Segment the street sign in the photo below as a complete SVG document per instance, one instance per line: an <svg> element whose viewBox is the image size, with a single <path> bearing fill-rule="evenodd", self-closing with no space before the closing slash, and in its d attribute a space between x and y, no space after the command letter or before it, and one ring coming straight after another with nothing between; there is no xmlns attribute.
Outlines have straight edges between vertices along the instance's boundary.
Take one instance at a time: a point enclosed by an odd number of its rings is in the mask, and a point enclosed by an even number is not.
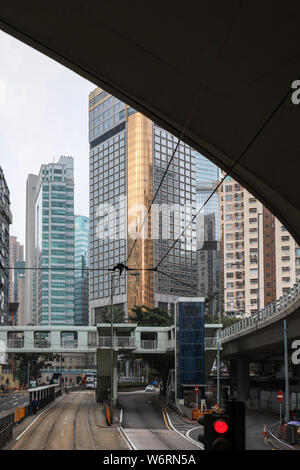
<svg viewBox="0 0 300 470"><path fill-rule="evenodd" d="M281 390L277 392L277 400L280 402L284 401L283 400L283 393Z"/></svg>
<svg viewBox="0 0 300 470"><path fill-rule="evenodd" d="M198 394L199 393L199 389L198 385L195 385L195 394Z"/></svg>

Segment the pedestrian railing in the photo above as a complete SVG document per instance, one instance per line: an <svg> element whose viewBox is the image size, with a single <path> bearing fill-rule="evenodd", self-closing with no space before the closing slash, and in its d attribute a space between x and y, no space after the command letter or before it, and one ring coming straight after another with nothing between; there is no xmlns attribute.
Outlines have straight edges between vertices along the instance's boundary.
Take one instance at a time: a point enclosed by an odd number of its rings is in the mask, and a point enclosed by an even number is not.
<svg viewBox="0 0 300 470"><path fill-rule="evenodd" d="M76 349L78 346L78 340L70 339L66 340L62 340L61 342L61 346L62 348L71 349Z"/></svg>
<svg viewBox="0 0 300 470"><path fill-rule="evenodd" d="M135 338L133 337L113 337L113 342L111 341L111 337L105 337L101 336L98 338L98 342L99 348L111 348L113 345L113 348L134 348L136 347Z"/></svg>
<svg viewBox="0 0 300 470"><path fill-rule="evenodd" d="M217 349L217 337L205 337L204 341L205 343L205 349Z"/></svg>
<svg viewBox="0 0 300 470"><path fill-rule="evenodd" d="M11 413L0 420L0 449L8 442L12 439L13 435L14 417L14 413Z"/></svg>
<svg viewBox="0 0 300 470"><path fill-rule="evenodd" d="M233 336L237 334L242 331L249 329L255 325L266 320L271 317L274 317L278 314L284 310L290 305L300 298L300 279L291 289L290 291L255 314L241 320L235 323L231 326L224 329L220 331L220 338L222 342L229 340Z"/></svg>
<svg viewBox="0 0 300 470"><path fill-rule="evenodd" d="M151 349L149 350L157 349L157 340L141 340L141 349Z"/></svg>
<svg viewBox="0 0 300 470"><path fill-rule="evenodd" d="M35 339L34 342L34 347L39 348L50 348L51 346L51 340L49 339Z"/></svg>
<svg viewBox="0 0 300 470"><path fill-rule="evenodd" d="M8 348L23 348L24 346L24 339L16 338L10 338L8 341Z"/></svg>

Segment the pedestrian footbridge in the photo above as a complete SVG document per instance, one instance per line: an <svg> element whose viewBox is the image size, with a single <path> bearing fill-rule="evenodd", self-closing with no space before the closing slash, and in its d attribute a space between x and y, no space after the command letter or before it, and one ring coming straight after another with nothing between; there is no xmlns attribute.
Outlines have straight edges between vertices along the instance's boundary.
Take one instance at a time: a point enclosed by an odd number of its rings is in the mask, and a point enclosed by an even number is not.
<svg viewBox="0 0 300 470"><path fill-rule="evenodd" d="M4 326L0 327L0 352L5 353L35 353L39 354L46 353L95 353L97 349L111 349L111 345L116 352L131 352L137 355L146 354L169 354L174 353L175 345L175 327L140 327L133 323L114 323L113 328L113 336L111 339L111 325L107 323L101 323L94 326L89 326L85 327L79 326L18 326L14 327L10 326ZM219 324L205 324L205 350L216 350L216 330L222 326Z"/></svg>

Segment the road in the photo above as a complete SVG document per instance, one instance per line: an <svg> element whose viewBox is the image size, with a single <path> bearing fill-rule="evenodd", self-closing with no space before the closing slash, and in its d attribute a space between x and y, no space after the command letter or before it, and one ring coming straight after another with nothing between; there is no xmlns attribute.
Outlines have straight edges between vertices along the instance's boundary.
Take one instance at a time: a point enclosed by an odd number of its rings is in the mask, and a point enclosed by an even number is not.
<svg viewBox="0 0 300 470"><path fill-rule="evenodd" d="M82 391L80 392L71 392L55 402L46 410L42 410L13 443L10 448L12 450L128 450L128 445L116 428L104 428L97 426L95 414L94 398L95 394L91 391Z"/></svg>
<svg viewBox="0 0 300 470"><path fill-rule="evenodd" d="M29 403L29 393L26 391L16 391L18 392L13 392L6 394L1 394L0 397L0 413L3 411L11 410L15 410L18 405L24 405L28 403Z"/></svg>
<svg viewBox="0 0 300 470"><path fill-rule="evenodd" d="M246 450L271 450L271 446L268 445L265 441L263 435L264 424L271 424L277 421L279 417L274 414L267 411L259 410L246 410Z"/></svg>
<svg viewBox="0 0 300 470"><path fill-rule="evenodd" d="M266 411L260 410L252 410L246 409L246 450L271 450L271 446L266 443L263 434L264 424L271 424L275 422L278 418L272 413ZM193 429L189 434L189 436L196 440L198 439L199 431L198 429Z"/></svg>
<svg viewBox="0 0 300 470"><path fill-rule="evenodd" d="M122 426L126 435L137 450L199 450L199 446L195 444L190 440L184 437L186 431L189 425L185 425L179 417L173 416L173 412L166 412L160 398L159 392L149 393L142 391L137 392L129 392L119 393L119 404L122 408L123 414ZM180 429L176 432L170 424L170 419L174 426L175 421L181 425Z"/></svg>

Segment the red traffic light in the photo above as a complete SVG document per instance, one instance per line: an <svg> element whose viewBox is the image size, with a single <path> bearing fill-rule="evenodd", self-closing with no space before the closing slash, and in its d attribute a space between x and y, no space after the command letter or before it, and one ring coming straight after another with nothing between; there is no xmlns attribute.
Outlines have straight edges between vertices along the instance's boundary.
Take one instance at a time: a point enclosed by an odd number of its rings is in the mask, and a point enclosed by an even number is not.
<svg viewBox="0 0 300 470"><path fill-rule="evenodd" d="M228 430L228 424L224 421L219 420L214 422L214 429L217 433L222 434L226 433Z"/></svg>

